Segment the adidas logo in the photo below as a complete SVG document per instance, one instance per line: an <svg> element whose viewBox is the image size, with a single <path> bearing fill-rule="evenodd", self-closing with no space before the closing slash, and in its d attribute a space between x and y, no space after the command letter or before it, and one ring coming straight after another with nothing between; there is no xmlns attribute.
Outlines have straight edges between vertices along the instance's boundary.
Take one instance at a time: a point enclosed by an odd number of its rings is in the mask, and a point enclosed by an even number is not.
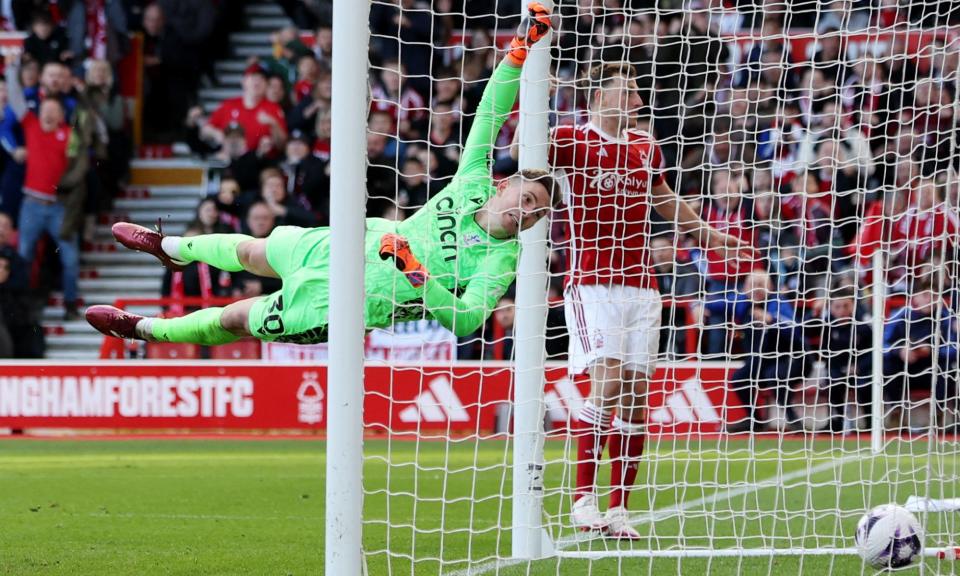
<svg viewBox="0 0 960 576"><path fill-rule="evenodd" d="M426 422L462 422L469 421L470 417L453 388L449 378L442 376L433 379L429 384L428 389L423 391L416 397L414 404L400 411L399 416L400 420L407 423Z"/></svg>
<svg viewBox="0 0 960 576"><path fill-rule="evenodd" d="M693 378L683 382L679 388L665 397L663 406L653 410L650 416L650 421L657 424L698 423L720 423L720 418L712 402L703 389L698 379Z"/></svg>
<svg viewBox="0 0 960 576"><path fill-rule="evenodd" d="M571 415L576 416L579 412L584 402L584 399L574 381L569 378L565 377L554 383L553 388L546 391L544 395L544 401L547 413L553 422L566 422Z"/></svg>

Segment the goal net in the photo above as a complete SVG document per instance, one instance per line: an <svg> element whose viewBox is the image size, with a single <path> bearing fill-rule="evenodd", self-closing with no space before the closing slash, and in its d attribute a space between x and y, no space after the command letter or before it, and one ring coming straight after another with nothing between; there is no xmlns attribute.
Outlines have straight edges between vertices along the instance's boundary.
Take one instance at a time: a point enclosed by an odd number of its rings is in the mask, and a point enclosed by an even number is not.
<svg viewBox="0 0 960 576"><path fill-rule="evenodd" d="M957 92L960 79L960 13L953 2L725 2L704 0L649 2L553 1L555 24L548 49L531 51L513 112L489 142L488 168L496 179L548 163L564 187L564 202L541 224L524 233L517 282L486 314L491 317L472 333L453 336L428 319L422 306L395 303L397 326L380 334L405 338L407 357L366 362L363 500L364 557L368 574L677 574L872 573L855 555L856 522L873 506L894 503L913 509L924 527L923 573L951 573L948 557L960 538L957 285L960 195ZM410 219L456 176L468 133L478 128L477 107L525 9L519 1L373 1L371 14L367 217ZM637 533L631 541L577 528L570 506L584 491L581 442L585 411L603 405L574 353L598 349L586 365L613 359L641 372L655 365L644 386L623 385L609 412L594 413L598 471L592 487L601 514L623 497L624 469L636 472L623 522ZM690 228L663 188L668 187L709 227L740 240L749 250L720 247L720 235ZM455 259L480 239L451 228L435 240ZM646 436L641 455L611 448L629 430ZM663 306L639 313L638 295L654 293ZM567 137L567 154L546 142ZM584 305L599 284L601 304ZM620 72L590 73L604 63ZM654 345L641 363L633 356Z"/></svg>

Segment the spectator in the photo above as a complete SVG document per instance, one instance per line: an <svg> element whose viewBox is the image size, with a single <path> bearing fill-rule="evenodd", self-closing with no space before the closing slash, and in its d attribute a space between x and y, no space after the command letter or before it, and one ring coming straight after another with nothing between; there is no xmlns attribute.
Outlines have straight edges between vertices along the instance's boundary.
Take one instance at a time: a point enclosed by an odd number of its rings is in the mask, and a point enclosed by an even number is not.
<svg viewBox="0 0 960 576"><path fill-rule="evenodd" d="M332 66L332 27L330 19L323 19L317 28L315 35L314 54L319 62L329 68Z"/></svg>
<svg viewBox="0 0 960 576"><path fill-rule="evenodd" d="M299 30L295 27L287 27L273 35L274 56L264 60L262 64L270 77L276 77L280 79L285 89L291 88L297 80L297 68L298 62L302 57L311 56L311 50L299 39Z"/></svg>
<svg viewBox="0 0 960 576"><path fill-rule="evenodd" d="M275 168L267 168L260 174L260 190L258 196L250 204L262 202L272 213L275 225L291 225L305 227L313 227L316 223L316 217L295 198L287 193L287 184L282 172Z"/></svg>
<svg viewBox="0 0 960 576"><path fill-rule="evenodd" d="M379 3L372 5L370 13L371 45L375 53L385 58L402 58L402 63L409 73L414 89L423 94L429 93L429 84L431 57L435 43L442 43L442 39L432 37L432 15L429 7L414 0L398 0L395 4Z"/></svg>
<svg viewBox="0 0 960 576"><path fill-rule="evenodd" d="M196 51L192 50L176 27L166 23L166 17L159 3L152 3L145 9L143 17L144 39L144 129L147 139L152 142L170 142L182 135L181 123L192 103L196 86L196 77L198 72Z"/></svg>
<svg viewBox="0 0 960 576"><path fill-rule="evenodd" d="M317 114L315 126L315 137L312 154L327 164L327 174L329 177L329 164L331 149L331 143L330 139L331 133L331 112L329 108ZM309 134L308 130L303 132Z"/></svg>
<svg viewBox="0 0 960 576"><path fill-rule="evenodd" d="M57 245L63 270L62 283L66 320L79 319L77 284L79 272L79 249L77 234L63 236L62 231L66 208L58 197L58 185L67 168L67 145L71 135L71 128L66 124L63 105L56 98L47 98L42 102L38 115L28 110L18 78L19 66L15 58L7 58L6 80L9 90L9 103L24 130L26 157L26 172L23 191L25 196L20 213L20 255L29 264L33 259L37 242L45 230Z"/></svg>
<svg viewBox="0 0 960 576"><path fill-rule="evenodd" d="M783 199L781 205L782 224L790 230L791 236L797 239L805 280L800 288L805 298L811 296L807 291L822 288L831 265L839 261L841 242L835 236L833 198L831 194L823 192L816 172L810 170L796 176L791 183L792 193Z"/></svg>
<svg viewBox="0 0 960 576"><path fill-rule="evenodd" d="M794 307L775 292L769 275L761 271L754 271L747 275L739 291L725 298L707 301L700 308L702 316L728 324L742 337L743 365L731 375L731 385L747 414L746 419L728 424L727 431L731 433L769 429L777 417L772 413L761 419L758 414L758 394L761 389L773 389L776 405L788 422L794 422L796 416L788 402L792 384L802 378L804 365L802 335L798 331L801 326Z"/></svg>
<svg viewBox="0 0 960 576"><path fill-rule="evenodd" d="M872 347L872 329L862 309L857 303L855 289L851 286L842 286L831 291L823 315L806 325L806 341L811 354L810 361L811 367L822 365L820 386L827 394L830 413L828 429L833 432L842 432L847 426L847 406L854 402L858 409L852 416L863 416L869 413L869 388L870 354ZM811 374L819 372L813 368ZM855 422L852 428L858 427Z"/></svg>
<svg viewBox="0 0 960 576"><path fill-rule="evenodd" d="M330 18L332 15L332 8L330 0L278 0L278 4L282 7L284 11L299 29L312 29L324 18Z"/></svg>
<svg viewBox="0 0 960 576"><path fill-rule="evenodd" d="M297 78L292 90L292 100L293 104L298 104L304 99L311 95L320 75L320 67L316 58L311 55L303 55L297 62Z"/></svg>
<svg viewBox="0 0 960 576"><path fill-rule="evenodd" d="M309 137L298 131L293 131L285 149L285 157L280 167L285 176L288 196L314 214L317 220L317 225L329 225L329 189L330 185L325 163L311 154L311 143Z"/></svg>
<svg viewBox="0 0 960 576"><path fill-rule="evenodd" d="M73 56L69 49L68 41L65 30L59 26L55 25L49 13L45 11L37 11L33 17L31 24L31 33L24 41L23 51L42 66L51 61L68 64Z"/></svg>
<svg viewBox="0 0 960 576"><path fill-rule="evenodd" d="M260 146L261 139L269 139L272 150L278 150L286 140L287 130L283 111L277 104L266 100L267 78L264 69L255 63L246 68L243 78L243 93L241 97L226 100L211 116L208 122L201 127L201 135L219 145L223 143L225 129L233 122L238 123L244 130L248 150L253 150Z"/></svg>
<svg viewBox="0 0 960 576"><path fill-rule="evenodd" d="M400 176L400 184L397 197L398 205L415 210L425 205L430 195L430 183L424 166L417 156L408 156L404 162Z"/></svg>
<svg viewBox="0 0 960 576"><path fill-rule="evenodd" d="M74 59L73 65L77 75L82 74L82 63L88 58L107 60L115 66L129 50L129 41L126 11L121 0L74 0L70 5L65 17L70 51Z"/></svg>
<svg viewBox="0 0 960 576"><path fill-rule="evenodd" d="M423 97L411 87L409 81L404 81L406 72L400 61L394 58L386 58L382 64L378 82L373 83L371 89L371 111L384 111L390 114L401 138L408 139L414 139L426 129L426 124L429 118L427 105Z"/></svg>
<svg viewBox="0 0 960 576"><path fill-rule="evenodd" d="M238 182L234 177L226 176L221 179L217 193L212 197L215 199L217 209L221 223L227 225L231 232L235 232L239 231L241 227L240 217L242 216L243 208L241 202L241 189Z"/></svg>
<svg viewBox="0 0 960 576"><path fill-rule="evenodd" d="M937 254L953 254L960 238L960 225L956 215L946 209L941 188L933 178L922 178L918 183L912 199L912 205L907 211L907 217L898 223L906 240L907 246L905 255L907 267L912 270L917 268L923 263L930 263Z"/></svg>
<svg viewBox="0 0 960 576"><path fill-rule="evenodd" d="M752 245L754 241L752 231L748 226L747 213L742 201L744 191L747 183L741 173L721 169L714 172L711 179L712 200L703 219L716 229L732 235ZM736 250L707 249L704 257L707 277L709 281L707 285L708 292L714 294L732 289L735 284L755 267L755 263L740 257Z"/></svg>
<svg viewBox="0 0 960 576"><path fill-rule="evenodd" d="M381 134L387 137L387 142L384 151L384 156L396 159L396 165L399 165L399 160L405 156L406 144L396 137L396 129L394 121L387 111L374 109L369 113L367 131Z"/></svg>
<svg viewBox="0 0 960 576"><path fill-rule="evenodd" d="M58 62L51 61L42 66L40 77L40 91L32 93L24 93L25 98L32 95L34 101L27 101L28 109L37 113L42 100L53 98L59 99L65 110L65 119L70 122L76 103L76 99L73 93L73 79L69 68Z"/></svg>
<svg viewBox="0 0 960 576"><path fill-rule="evenodd" d="M234 122L225 127L223 145L214 157L227 165L227 171L239 184L242 190L246 191L255 190L259 187L259 177L262 170L272 165L273 161L270 157L272 150L272 144L269 139L264 138L256 149L248 150L244 128L239 124Z"/></svg>
<svg viewBox="0 0 960 576"><path fill-rule="evenodd" d="M909 418L904 415L903 402L909 399L911 392L919 390L930 390L935 397L937 410L942 413L948 400L956 396L956 381L948 375L955 369L957 354L957 330L951 315L945 310L941 296L937 295L931 283L932 269L928 268L913 281L909 304L895 312L885 323L883 371L884 375L884 398L886 403L894 405L885 415L885 429L893 431L910 428Z"/></svg>
<svg viewBox="0 0 960 576"><path fill-rule="evenodd" d="M288 126L290 130L300 130L308 134L314 135L316 123L320 114L327 113L331 110L331 75L329 71L322 71L312 89L310 95L301 99L288 113Z"/></svg>
<svg viewBox="0 0 960 576"><path fill-rule="evenodd" d="M270 76L267 81L266 100L277 105L282 111L285 119L291 107L289 97L287 92L287 88L282 78L275 76Z"/></svg>
<svg viewBox="0 0 960 576"><path fill-rule="evenodd" d="M661 325L660 352L672 352L681 353L685 352L685 341L679 339L687 334L680 329L689 329L692 319L688 317L687 309L682 302L690 302L699 296L703 280L695 265L686 258L686 254L676 248L674 237L657 236L651 239L650 246L652 269L661 295L667 300L674 301L674 306L664 306L661 313ZM677 338L670 338L671 334L676 334Z"/></svg>
<svg viewBox="0 0 960 576"><path fill-rule="evenodd" d="M7 248L16 248L18 244L18 235L15 229L12 217L4 212L0 212L0 251Z"/></svg>
<svg viewBox="0 0 960 576"><path fill-rule="evenodd" d="M94 201L87 206L93 206L96 212L103 212L109 209L119 190L119 183L126 180L129 175L130 150L132 143L125 130L126 117L123 100L115 90L113 72L108 62L101 60L93 60L88 63L84 91L87 104L96 119L96 129L103 147L95 151L95 167L98 187L92 195Z"/></svg>
<svg viewBox="0 0 960 576"><path fill-rule="evenodd" d="M282 284L279 278L260 277L246 271L231 273L231 292L234 297L245 298L269 294L280 289ZM269 207L267 203L260 201L256 201L248 209L245 222L246 232L255 238L264 238L268 236L275 226L276 222L273 209Z"/></svg>
<svg viewBox="0 0 960 576"><path fill-rule="evenodd" d="M491 330L491 336L484 345L484 357L488 359L509 360L513 359L514 332L516 308L513 296L508 293L502 297L492 315L492 323L498 327ZM501 330L502 336L497 337Z"/></svg>
<svg viewBox="0 0 960 576"><path fill-rule="evenodd" d="M212 297L229 295L231 279L229 273L200 262L191 262L181 271L172 272L166 268L161 290L164 297L182 298L187 297ZM202 200L198 205L194 219L188 224L183 236L187 237L206 234L235 232L232 228L221 221L217 201L213 198L209 197ZM167 311L174 315L181 315L185 310L183 306L174 304ZM193 309L198 307L191 306L186 308Z"/></svg>
<svg viewBox="0 0 960 576"><path fill-rule="evenodd" d="M36 319L35 308L29 301L28 270L27 266L14 249L4 246L0 251L0 355L7 358L18 358L27 359L43 357L45 347L43 330Z"/></svg>

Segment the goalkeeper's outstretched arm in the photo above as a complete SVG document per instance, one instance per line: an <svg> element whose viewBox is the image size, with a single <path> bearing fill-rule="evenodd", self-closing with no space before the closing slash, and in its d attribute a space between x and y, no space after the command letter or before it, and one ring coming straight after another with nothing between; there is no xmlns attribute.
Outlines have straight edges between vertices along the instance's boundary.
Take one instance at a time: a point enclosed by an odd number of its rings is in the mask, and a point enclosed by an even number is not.
<svg viewBox="0 0 960 576"><path fill-rule="evenodd" d="M481 267L482 273L470 280L462 296L456 295L431 276L411 250L408 242L404 237L394 234L385 234L381 239L379 253L383 260L393 260L398 270L404 274L411 285L421 291L424 308L443 326L459 337L469 335L481 327L515 278L517 262L513 255L492 255L486 259Z"/></svg>
<svg viewBox="0 0 960 576"><path fill-rule="evenodd" d="M486 86L476 112L476 117L467 138L459 167L457 173L458 177L471 176L475 175L487 179L491 177L488 161L496 137L512 110L518 94L520 73L530 47L544 36L551 27L550 13L540 2L531 2L528 6L528 13L511 44L511 48L504 60L497 67Z"/></svg>

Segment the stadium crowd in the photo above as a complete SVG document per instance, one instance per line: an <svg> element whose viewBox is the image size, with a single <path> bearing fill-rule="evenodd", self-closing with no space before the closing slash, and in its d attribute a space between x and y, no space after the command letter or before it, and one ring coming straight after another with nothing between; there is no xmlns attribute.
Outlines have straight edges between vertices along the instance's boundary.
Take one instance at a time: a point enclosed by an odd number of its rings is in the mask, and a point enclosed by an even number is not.
<svg viewBox="0 0 960 576"><path fill-rule="evenodd" d="M626 61L637 67L642 101L637 126L654 134L663 149L668 183L695 203L708 222L751 243L759 252L754 262L696 248L665 222L654 222L650 258L661 293L675 305L664 308L662 354L673 358L696 352L708 359L743 358L735 387L752 416L747 427L765 427L776 410L787 410L811 379L820 379L834 411L834 430L847 426L849 400L868 406L871 338L868 309L873 254L882 248L888 297L884 365L890 401L918 388L933 389L940 401L956 397L956 385L943 376L933 383L930 367L955 368L957 344L956 312L958 173L956 96L960 79L960 41L943 27L960 19L951 2L868 0L735 2L718 0L583 0L558 2L551 123L582 122L585 70L600 61ZM125 181L130 150L129 119L116 93L117 65L131 31L144 32L144 131L149 142L187 141L193 152L223 166L218 189L200 203L187 234L237 230L262 238L278 225L327 226L329 202L332 35L329 0L279 1L296 26L275 31L273 56L248 61L240 93L209 115L195 104L199 84L216 82L212 61L228 51L227 33L240 25L225 2L78 0L53 2L15 0L0 7L4 27L29 32L22 58L8 60L0 157L0 304L9 338L0 330L0 356L43 354L36 305L25 305L37 283L62 288L67 319L77 314L78 247ZM368 216L404 220L450 181L481 92L498 58L496 30L513 34L520 2L393 0L373 3L371 15ZM164 295L252 296L277 290L275 281L193 265L164 279ZM548 353L562 358L567 346L561 298L569 244L562 211L553 217ZM463 359L511 353L512 345L493 346L492 326L460 342ZM46 262L61 261L62 279L31 276L36 241L48 233ZM492 164L496 175L516 171L508 150L517 121L515 114L502 132ZM513 322L512 297L492 316L509 340ZM773 409L763 410L761 389L774 398Z"/></svg>

